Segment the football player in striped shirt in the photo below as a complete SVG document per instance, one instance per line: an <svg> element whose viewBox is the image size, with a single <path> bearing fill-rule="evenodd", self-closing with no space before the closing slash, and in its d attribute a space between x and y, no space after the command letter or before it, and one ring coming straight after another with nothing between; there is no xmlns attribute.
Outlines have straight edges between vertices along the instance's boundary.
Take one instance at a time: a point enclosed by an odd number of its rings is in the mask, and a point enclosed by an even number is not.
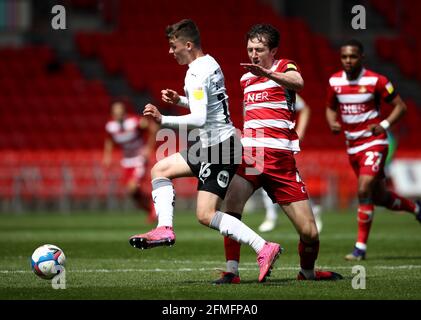
<svg viewBox="0 0 421 320"><path fill-rule="evenodd" d="M350 163L358 179L358 196L359 204L357 216L358 224L357 239L353 251L345 256L345 260L361 260L366 258L367 243L373 219L375 205L382 206L395 211L405 211L415 215L416 219L421 222L420 201L414 202L401 196L386 188L384 167L388 152L387 129L397 123L406 112L407 107L389 80L384 76L365 68L363 64L364 53L362 44L356 40L350 40L341 47L340 56L343 69L330 77L328 89L326 115L331 131L336 134L343 130L346 138L347 150ZM385 118L380 112L380 104L381 100L392 105L394 110Z"/></svg>
<svg viewBox="0 0 421 320"><path fill-rule="evenodd" d="M247 33L247 50L250 62L242 64L248 72L242 76L240 83L244 93L243 100L245 112L242 142L244 148L243 161L232 181L226 197L226 212L240 220L246 202L257 189L263 187L273 201L279 204L293 224L299 235L298 249L301 269L297 276L297 280L335 280L343 278L338 273L314 269L319 250L319 235L305 186L296 167L294 154L300 151L298 135L295 130L296 112L295 102L296 92L303 88L304 82L296 63L287 59L275 59L280 39L279 31L269 24L256 24ZM238 271L240 255L240 244L225 236L224 245L227 269L214 284L228 284L241 282ZM260 153L260 157L253 156Z"/></svg>
<svg viewBox="0 0 421 320"><path fill-rule="evenodd" d="M155 211L150 193L150 187L144 183L148 175L146 171L149 164L150 156L154 153L156 140L155 137L158 127L154 122L150 121L145 117L141 117L127 112L124 102L120 101L114 101L111 106L111 118L105 125L106 136L104 142L103 161L104 167L109 167L112 160L112 154L114 145L118 146L122 151L121 165L124 171L123 176L124 183L128 193L138 207L147 211L148 215L147 222L151 223L156 221L156 216Z"/></svg>

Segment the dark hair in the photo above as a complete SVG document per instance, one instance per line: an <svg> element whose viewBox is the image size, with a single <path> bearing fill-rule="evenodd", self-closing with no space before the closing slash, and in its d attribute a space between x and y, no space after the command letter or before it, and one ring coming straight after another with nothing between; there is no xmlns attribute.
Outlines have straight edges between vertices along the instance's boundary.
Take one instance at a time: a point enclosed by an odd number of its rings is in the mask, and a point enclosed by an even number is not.
<svg viewBox="0 0 421 320"><path fill-rule="evenodd" d="M280 38L280 34L278 30L276 28L269 24L255 24L257 25L253 25L249 31L246 36L246 41L251 40L249 39L257 38L258 40L263 42L263 37L264 37L266 41L269 48L270 49L276 48L279 46Z"/></svg>
<svg viewBox="0 0 421 320"><path fill-rule="evenodd" d="M130 98L127 96L115 96L117 97L113 97L110 102L110 109L112 110L115 104L119 103L123 105L124 109L127 111L131 106Z"/></svg>
<svg viewBox="0 0 421 320"><path fill-rule="evenodd" d="M166 35L168 39L174 38L177 39L181 38L187 41L191 41L196 47L200 48L201 46L200 32L196 24L192 20L188 19L184 19L176 23L168 26L167 25L166 31Z"/></svg>
<svg viewBox="0 0 421 320"><path fill-rule="evenodd" d="M353 39L346 41L342 46L342 47L347 46L357 47L359 51L360 54L363 54L364 52L364 48L361 42L355 39Z"/></svg>

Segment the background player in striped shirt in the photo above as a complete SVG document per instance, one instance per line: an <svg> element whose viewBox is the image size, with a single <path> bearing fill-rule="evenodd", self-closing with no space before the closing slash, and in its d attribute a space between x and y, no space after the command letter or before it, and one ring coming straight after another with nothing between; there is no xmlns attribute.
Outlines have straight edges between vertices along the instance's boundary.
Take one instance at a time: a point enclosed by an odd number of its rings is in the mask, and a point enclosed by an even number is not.
<svg viewBox="0 0 421 320"><path fill-rule="evenodd" d="M105 125L106 135L104 145L103 164L107 167L111 164L113 145L117 145L121 148L123 155L121 162L124 172L124 181L128 193L135 202L137 206L148 212L148 223L157 220L150 193L150 187L149 183L143 183L143 180L147 179L148 162L155 151L155 137L158 127L155 123L144 117L140 117L136 115L127 113L125 105L122 101L114 101L111 107L111 118Z"/></svg>
<svg viewBox="0 0 421 320"><path fill-rule="evenodd" d="M388 152L388 142L386 130L393 125L403 116L407 109L405 104L395 90L391 82L384 76L363 67L363 46L359 41L351 40L342 46L340 51L343 70L333 74L329 81L326 113L327 121L333 133L338 133L343 129L346 137L347 151L351 165L358 178L358 231L357 240L353 252L345 256L345 260L358 260L365 259L368 238L372 222L375 205L383 206L391 210L406 211L415 215L421 223L420 202L415 203L394 193L386 188L384 168ZM384 119L380 114L380 105L381 99L394 107L391 113ZM340 114L342 125L337 119Z"/></svg>
<svg viewBox="0 0 421 320"><path fill-rule="evenodd" d="M275 59L280 39L279 31L269 24L259 24L253 26L247 34L247 51L251 63L242 64L249 72L243 75L240 81L244 94L243 100L245 111L245 116L242 141L244 148L243 161L234 177L227 194L226 201L227 213L240 219L246 202L255 191L261 187L267 191L273 202L278 203L292 222L300 236L299 245L300 264L301 269L296 277L300 280L334 280L342 278L339 274L328 271L315 271L314 267L319 251L319 242L318 233L314 218L309 202L305 185L301 179L295 164L294 154L300 151L298 135L295 130L296 111L295 106L296 92L304 87L304 82L297 66L293 61L286 59ZM240 253L240 244L225 236L224 245L228 271L222 273L222 277L214 282L215 284L240 283L238 268ZM255 160L261 159L263 163L254 163L253 154L261 154Z"/></svg>

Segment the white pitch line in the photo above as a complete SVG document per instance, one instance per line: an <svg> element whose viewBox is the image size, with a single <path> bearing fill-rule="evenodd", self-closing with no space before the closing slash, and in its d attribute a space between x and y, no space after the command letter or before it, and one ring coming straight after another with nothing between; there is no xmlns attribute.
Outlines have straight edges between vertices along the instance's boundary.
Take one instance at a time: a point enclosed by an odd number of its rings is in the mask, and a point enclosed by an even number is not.
<svg viewBox="0 0 421 320"><path fill-rule="evenodd" d="M168 269L157 268L153 269L71 269L67 271L74 273L119 273L142 272L178 272L217 271L219 268L190 268ZM367 266L368 269L395 270L402 270L421 269L421 265L407 265L387 266L381 265L379 266ZM0 274L11 274L30 273L33 271L27 270L0 270ZM341 269L342 270L352 269L352 266L347 267L343 266L319 266L316 268L337 270ZM297 270L300 268L297 266L286 267L282 267L274 268L274 270L285 270L283 271L292 270ZM239 268L240 271L253 271L257 270L257 266L256 268Z"/></svg>

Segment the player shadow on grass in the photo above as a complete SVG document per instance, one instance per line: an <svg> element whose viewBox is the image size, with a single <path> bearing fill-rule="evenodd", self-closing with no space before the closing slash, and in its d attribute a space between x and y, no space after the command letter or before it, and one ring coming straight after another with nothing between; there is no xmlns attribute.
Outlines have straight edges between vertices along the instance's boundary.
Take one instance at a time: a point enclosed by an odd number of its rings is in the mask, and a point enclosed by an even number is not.
<svg viewBox="0 0 421 320"><path fill-rule="evenodd" d="M281 279L272 279L268 281L263 283L259 283L257 280L253 279L241 279L241 284L240 282L239 286L246 284L253 284L265 286L274 286L287 285L299 282L303 282L304 281L300 281L295 278L283 278ZM216 287L226 287L227 285L216 285L212 284L212 280L208 281L198 280L197 281L191 280L185 280L187 281L182 281L183 284L209 284ZM344 280L352 280L353 276L343 276L342 282ZM323 282L337 282L335 281L320 281ZM236 285L228 285L233 287L238 286ZM336 280L339 281L341 280Z"/></svg>
<svg viewBox="0 0 421 320"><path fill-rule="evenodd" d="M383 256L385 257L370 258L370 260L421 260L421 256Z"/></svg>
<svg viewBox="0 0 421 320"><path fill-rule="evenodd" d="M288 283L294 281L296 280L294 279L276 279L260 284L256 279L252 279L248 280L241 279L241 284L252 284L267 285L273 283ZM228 285L218 285L212 284L212 280L211 279L209 280L190 280L182 281L183 284L208 284L212 285L216 287L224 287ZM232 286L237 286L235 285L229 285Z"/></svg>
<svg viewBox="0 0 421 320"><path fill-rule="evenodd" d="M305 283L331 283L342 282L347 280L351 281L352 280L354 276L350 275L350 276L342 274L343 278L339 280L331 281L305 281L297 280L296 278L280 279L273 279L261 284L261 285L268 286L275 286L281 284ZM247 281L242 280L241 283L258 283L258 282L251 280L249 281L245 280Z"/></svg>

